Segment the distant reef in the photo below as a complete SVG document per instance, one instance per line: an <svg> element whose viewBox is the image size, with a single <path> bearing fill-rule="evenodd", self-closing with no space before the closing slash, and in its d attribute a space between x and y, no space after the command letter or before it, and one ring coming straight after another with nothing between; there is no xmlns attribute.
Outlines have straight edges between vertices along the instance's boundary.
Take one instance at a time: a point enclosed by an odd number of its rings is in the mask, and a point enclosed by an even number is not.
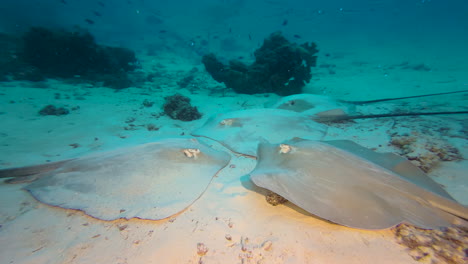
<svg viewBox="0 0 468 264"><path fill-rule="evenodd" d="M260 48L256 50L254 54L256 60L251 65L247 65L238 60L231 60L227 66L216 58L215 54L211 53L203 56L202 61L206 69L216 81L224 83L228 88L232 88L235 92L244 94L273 93L284 96L301 93L303 88L310 80L312 76L311 71L311 67L315 67L317 58L316 54L318 51L315 43L305 43L300 45L290 42L283 36L281 32L275 32L268 37Z"/></svg>
<svg viewBox="0 0 468 264"><path fill-rule="evenodd" d="M49 78L55 78L81 80L91 82L102 82L106 86L117 89L127 88L133 84L127 74L138 67L138 62L134 52L126 48L103 46L96 43L94 38L88 31L82 30L71 31L59 30L52 30L40 27L33 27L22 36L17 37L0 33L0 81L17 80L39 81Z"/></svg>

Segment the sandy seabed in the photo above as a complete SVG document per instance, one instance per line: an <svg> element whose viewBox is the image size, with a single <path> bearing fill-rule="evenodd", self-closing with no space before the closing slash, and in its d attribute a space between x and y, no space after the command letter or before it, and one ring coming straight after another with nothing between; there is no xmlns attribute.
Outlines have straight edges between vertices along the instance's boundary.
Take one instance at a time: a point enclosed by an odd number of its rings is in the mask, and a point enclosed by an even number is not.
<svg viewBox="0 0 468 264"><path fill-rule="evenodd" d="M204 194L186 210L167 219L156 221L134 219L105 222L88 216L81 212L48 206L37 201L22 189L25 184L0 184L0 263L217 263L417 263L410 249L398 243L394 230L366 231L339 226L317 218L290 203L274 206L267 203L263 192L254 186L247 175L255 167L255 159L232 154L231 163L217 174ZM86 154L154 141L161 137L186 135L203 124L212 114L244 109L263 108L265 103L280 98L275 95L239 95L223 90L204 71L201 65L193 84L187 88L178 88L176 83L193 67L193 63L167 56L157 59L166 68L158 68L156 64L148 67L163 73L160 78L139 88L130 88L119 91L82 84L74 85L52 80L42 83L8 82L0 84L1 114L2 124L0 130L0 167L5 168L37 164L81 156ZM456 148L462 157L468 157L467 130L467 118L461 115L446 117L441 116L364 120L330 126L328 133L330 138L348 139L378 151L391 151L404 155L417 157L429 167L429 176L439 183L462 204L468 205L468 162L464 160L447 161L433 158L437 149ZM351 100L362 100L405 95L403 87L391 93L389 87L401 87L401 80L411 77L407 70L396 67L389 77L373 66L362 64L353 74L349 68L327 76L328 67L317 67L317 79L307 86L306 91ZM405 104L387 103L363 107L357 110L367 113L377 113L405 108L420 111L437 104L445 110L450 109L465 110L467 98L465 94L452 97L409 101ZM202 119L190 122L175 121L161 114L165 96L172 95L176 92L188 96L203 115ZM48 103L73 109L67 116L39 116L38 111ZM378 78L387 78L382 87L386 91L376 95L370 85L358 90L362 83L379 83ZM408 151L393 143L403 137L413 137ZM441 73L431 75L427 82L454 80ZM431 90L415 89L411 95L437 91L436 87ZM202 140L218 149L224 149L219 144L208 139ZM369 73L365 77L355 78L364 68ZM155 104L146 108L142 103L145 99ZM468 88L455 79L458 88ZM148 130L148 125L153 125L158 129ZM348 65L358 63L351 58ZM335 63L344 59L337 57Z"/></svg>

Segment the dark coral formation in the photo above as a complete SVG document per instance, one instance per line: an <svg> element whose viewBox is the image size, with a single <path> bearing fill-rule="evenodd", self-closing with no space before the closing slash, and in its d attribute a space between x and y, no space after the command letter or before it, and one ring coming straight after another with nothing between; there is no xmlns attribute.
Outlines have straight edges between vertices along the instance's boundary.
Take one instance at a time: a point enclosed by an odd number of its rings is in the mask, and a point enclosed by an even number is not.
<svg viewBox="0 0 468 264"><path fill-rule="evenodd" d="M78 75L105 74L131 70L134 68L129 64L136 61L133 52L125 49L100 46L96 44L92 35L87 32L71 32L61 31L55 32L44 28L34 27L29 30L24 36L24 51L22 55L25 61L38 68L47 76L69 78Z"/></svg>
<svg viewBox="0 0 468 264"><path fill-rule="evenodd" d="M65 115L69 114L69 110L63 107L57 107L53 105L47 105L39 111L39 114L42 115L53 115L58 116Z"/></svg>
<svg viewBox="0 0 468 264"><path fill-rule="evenodd" d="M201 118L201 114L196 107L190 105L190 98L183 96L179 94L174 94L176 95L165 97L166 102L163 107L165 114L166 114L173 119L184 121L191 121L196 120Z"/></svg>
<svg viewBox="0 0 468 264"><path fill-rule="evenodd" d="M240 61L236 60L231 60L228 66L219 61L214 54L208 54L204 56L202 60L206 69L216 81L225 83L228 88L232 88L235 92L248 94L265 93L275 93L282 96L301 93L305 84L309 82L312 76L310 68L316 66L316 61L317 57L315 55L318 51L315 43L305 43L300 45L290 42L279 32L275 32L266 39L263 44L254 54L256 59L253 64L247 65Z"/></svg>
<svg viewBox="0 0 468 264"><path fill-rule="evenodd" d="M138 62L133 51L125 48L103 46L96 43L92 35L88 32L79 30L72 32L62 30L60 31L54 31L40 27L33 27L20 38L16 39L12 37L4 36L0 39L9 40L0 42L1 48L8 45L8 52L7 57L9 65L8 70L4 62L0 63L1 69L0 74L12 76L15 80L26 80L35 81L42 80L46 78L63 78L67 79L72 78L95 82L102 82L107 86L118 89L129 87L132 83L126 74L136 69Z"/></svg>
<svg viewBox="0 0 468 264"><path fill-rule="evenodd" d="M0 34L0 81L8 81L10 77L16 80L40 81L44 80L44 78L37 68L34 67L21 60L18 55L22 49L23 43L21 38L1 33Z"/></svg>

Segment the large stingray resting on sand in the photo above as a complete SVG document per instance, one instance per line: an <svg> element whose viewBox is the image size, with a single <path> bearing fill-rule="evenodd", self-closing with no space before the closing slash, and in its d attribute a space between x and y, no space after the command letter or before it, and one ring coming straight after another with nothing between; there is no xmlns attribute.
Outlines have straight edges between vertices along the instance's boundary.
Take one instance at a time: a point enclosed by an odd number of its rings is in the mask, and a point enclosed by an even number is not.
<svg viewBox="0 0 468 264"><path fill-rule="evenodd" d="M337 141L323 142L297 139L281 144L260 143L258 153L258 163L255 169L251 173L251 179L256 185L270 190L280 195L309 212L320 217L345 226L364 229L382 229L392 227L404 221L423 228L432 228L450 225L461 218L468 219L468 209L454 201L444 190L409 162L393 154L377 154L350 141Z"/></svg>
<svg viewBox="0 0 468 264"><path fill-rule="evenodd" d="M105 220L112 220L120 218L138 218L156 220L166 218L182 211L194 202L206 189L214 175L221 169L228 164L230 157L227 153L215 150L199 142L195 139L179 138L173 138L128 148L88 156L72 160L57 163L57 166L38 166L38 171L47 170L38 175L38 179L25 187L36 199L47 204L64 208L80 210L93 217ZM9 171L13 173L26 172L30 174L34 172L34 167ZM1 174L9 174L6 170Z"/></svg>
<svg viewBox="0 0 468 264"><path fill-rule="evenodd" d="M361 119L387 117L411 116L436 115L468 114L468 111L422 112L407 112L371 114L354 114L356 106L372 104L381 102L402 100L425 97L429 97L452 94L464 93L468 93L468 90L460 90L462 91L457 91L409 96L394 98L388 98L364 101L351 101L339 100L326 96L311 94L299 94L283 97L279 101L267 103L264 107L276 109L282 109L304 114L314 120L320 122L339 122L344 120Z"/></svg>

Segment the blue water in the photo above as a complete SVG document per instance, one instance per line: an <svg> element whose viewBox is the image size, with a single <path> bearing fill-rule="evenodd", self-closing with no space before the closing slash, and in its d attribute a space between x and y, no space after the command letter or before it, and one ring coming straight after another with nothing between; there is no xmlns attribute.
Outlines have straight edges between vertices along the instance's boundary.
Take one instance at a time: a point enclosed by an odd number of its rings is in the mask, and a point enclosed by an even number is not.
<svg viewBox="0 0 468 264"><path fill-rule="evenodd" d="M370 41L382 39L402 40L413 39L421 39L437 41L441 38L448 38L452 40L466 41L468 26L468 3L463 0L413 0L325 1L284 1L278 0L254 1L234 0L230 1L206 0L193 1L103 0L98 1L90 0L3 0L0 4L0 31L15 32L27 30L31 26L61 27L70 28L76 25L89 29L101 42L119 42L123 44L134 44L157 37L161 29L180 36L184 39L189 39L199 35L205 37L216 34L222 37L230 36L240 43L249 44L248 35L250 34L255 45L272 31L279 30L290 36L296 34L307 40L319 41L346 39L358 36L366 35ZM84 19L91 19L96 24L90 25ZM286 19L288 25L283 25Z"/></svg>
<svg viewBox="0 0 468 264"><path fill-rule="evenodd" d="M320 51L319 62L327 63L325 55L343 56L347 54L358 54L347 58L358 63L365 61L380 67L386 64L397 64L410 61L415 64L429 64L430 68L439 68L447 72L454 72L453 87L433 87L416 93L463 89L468 82L465 72L468 68L468 53L466 49L468 42L468 2L461 0L433 0L323 1L283 1L279 0L253 1L236 0L224 1L211 0L187 1L102 0L98 1L80 0L3 0L0 4L0 32L19 33L26 32L32 25L73 30L79 27L90 31L100 44L131 48L141 53L153 54L164 52L172 52L199 62L202 55L212 51L227 60L239 57L253 61L253 53L268 35L279 30L289 39L299 43L309 41L316 42ZM406 91L397 90L395 95L405 95ZM413 76L418 80L424 80L419 76Z"/></svg>

